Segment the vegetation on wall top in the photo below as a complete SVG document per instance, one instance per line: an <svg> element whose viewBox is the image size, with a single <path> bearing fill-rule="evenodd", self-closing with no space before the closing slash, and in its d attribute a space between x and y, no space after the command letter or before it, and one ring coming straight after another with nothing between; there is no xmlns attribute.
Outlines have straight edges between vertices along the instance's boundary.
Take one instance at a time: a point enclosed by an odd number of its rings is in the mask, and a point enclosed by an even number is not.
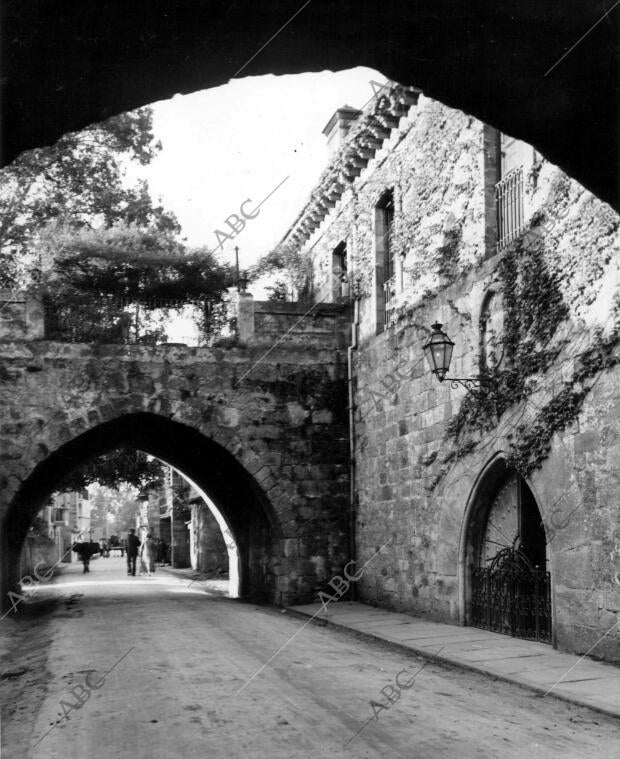
<svg viewBox="0 0 620 759"><path fill-rule="evenodd" d="M74 232L64 229L49 231L40 247L50 249L49 262L41 274L40 290L61 297L84 294L94 297L113 296L120 300L148 305L156 301L220 301L227 288L232 285L232 272L229 266L220 264L208 249L189 251L171 235L152 228L144 230L131 225L118 224L108 229L95 231L86 229Z"/></svg>
<svg viewBox="0 0 620 759"><path fill-rule="evenodd" d="M99 230L82 229L78 231L59 225L49 225L39 237L38 251L42 266L37 289L45 301L47 318L46 333L50 339L60 339L69 334L80 342L129 340L127 324L131 323L136 341L145 342L166 338L165 330L151 314L158 313L159 321L165 320L168 308L180 309L189 304L200 305L193 313L203 335L218 333L226 319L224 297L233 280L231 268L218 262L210 251L203 249L189 251L170 234L152 228L144 230L131 225L117 224L107 229Z"/></svg>
<svg viewBox="0 0 620 759"><path fill-rule="evenodd" d="M308 299L311 291L311 262L307 256L302 257L297 249L290 243L281 243L264 255L250 271L252 279L265 276L273 278L271 288L273 295L272 300L298 300L302 301Z"/></svg>

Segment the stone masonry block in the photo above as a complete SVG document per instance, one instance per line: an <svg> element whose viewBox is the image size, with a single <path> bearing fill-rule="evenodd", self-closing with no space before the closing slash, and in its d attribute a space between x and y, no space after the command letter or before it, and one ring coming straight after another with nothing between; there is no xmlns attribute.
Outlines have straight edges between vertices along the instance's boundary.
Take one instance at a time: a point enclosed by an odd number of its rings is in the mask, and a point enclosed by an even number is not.
<svg viewBox="0 0 620 759"><path fill-rule="evenodd" d="M584 453L598 450L600 445L600 440L598 431L589 431L587 432L583 432L574 436L575 453Z"/></svg>

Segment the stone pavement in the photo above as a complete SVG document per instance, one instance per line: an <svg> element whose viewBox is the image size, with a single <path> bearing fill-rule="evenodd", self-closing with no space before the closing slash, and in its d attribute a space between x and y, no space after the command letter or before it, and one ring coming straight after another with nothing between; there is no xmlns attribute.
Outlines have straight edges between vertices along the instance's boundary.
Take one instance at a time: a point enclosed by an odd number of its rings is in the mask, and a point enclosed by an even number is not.
<svg viewBox="0 0 620 759"><path fill-rule="evenodd" d="M476 628L455 626L430 621L404 614L388 611L361 603L341 601L327 604L325 611L320 603L291 607L287 611L370 638L388 643L392 646L445 663L520 685L543 695L549 695L581 706L585 706L620 719L620 667L575 655L557 651L547 644L522 640Z"/></svg>

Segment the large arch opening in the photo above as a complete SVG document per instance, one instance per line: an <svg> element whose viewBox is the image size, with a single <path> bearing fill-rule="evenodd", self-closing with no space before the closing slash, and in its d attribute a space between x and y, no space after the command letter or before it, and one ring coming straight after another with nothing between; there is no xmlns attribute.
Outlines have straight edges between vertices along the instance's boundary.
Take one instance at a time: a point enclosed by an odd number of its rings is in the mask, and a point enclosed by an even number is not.
<svg viewBox="0 0 620 759"><path fill-rule="evenodd" d="M462 623L521 638L552 642L551 578L547 538L541 512L532 491L524 478L515 471L507 468L503 457L497 457L479 479L472 493L466 513L461 550L460 570Z"/></svg>
<svg viewBox="0 0 620 759"><path fill-rule="evenodd" d="M216 8L207 2L181 3L169 0L157 4L136 0L129 9L85 0L76 6L64 3L15 3L5 14L7 58L10 62L4 101L4 161L11 161L20 151L53 142L65 132L156 100L220 85L235 77L372 66L398 82L415 84L431 96L526 141L607 202L618 205L617 149L617 31L612 12L604 3L576 2L569 14L540 5L474 4L423 2L413 8L402 3L344 1L336 4L289 3L260 6L246 1Z"/></svg>
<svg viewBox="0 0 620 759"><path fill-rule="evenodd" d="M2 576L4 580L3 598L7 598L8 590L18 587L20 553L31 524L51 493L57 489L68 475L89 461L121 446L136 448L167 463L193 484L198 493L205 499L224 535L228 534L229 555L234 561L231 580L238 573L238 596L258 602L266 602L275 600L274 560L278 554L279 525L270 503L256 482L235 457L220 445L192 428L151 413L131 413L101 424L65 443L39 463L25 480L8 509L3 522L2 537Z"/></svg>

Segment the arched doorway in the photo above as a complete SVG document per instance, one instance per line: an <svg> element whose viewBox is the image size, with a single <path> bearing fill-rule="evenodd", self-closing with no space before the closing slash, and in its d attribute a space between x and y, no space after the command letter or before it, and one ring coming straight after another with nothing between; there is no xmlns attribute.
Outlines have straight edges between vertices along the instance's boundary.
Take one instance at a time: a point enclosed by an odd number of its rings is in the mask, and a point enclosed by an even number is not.
<svg viewBox="0 0 620 759"><path fill-rule="evenodd" d="M280 531L278 520L269 502L256 481L228 451L193 428L151 413L131 413L103 423L67 442L40 462L25 480L9 507L2 526L2 560L3 597L19 583L19 559L25 537L34 518L50 494L68 473L78 468L87 461L120 446L130 446L159 458L175 468L195 484L200 493L217 506L219 522L228 528L238 551L239 596L258 602L273 602L275 598L275 579L274 566L279 560Z"/></svg>
<svg viewBox="0 0 620 759"><path fill-rule="evenodd" d="M552 638L551 581L546 537L543 521L534 496L527 483L517 472L507 469L503 460L498 460L488 471L476 491L470 513L466 549L466 621L469 625L520 638L550 642Z"/></svg>

